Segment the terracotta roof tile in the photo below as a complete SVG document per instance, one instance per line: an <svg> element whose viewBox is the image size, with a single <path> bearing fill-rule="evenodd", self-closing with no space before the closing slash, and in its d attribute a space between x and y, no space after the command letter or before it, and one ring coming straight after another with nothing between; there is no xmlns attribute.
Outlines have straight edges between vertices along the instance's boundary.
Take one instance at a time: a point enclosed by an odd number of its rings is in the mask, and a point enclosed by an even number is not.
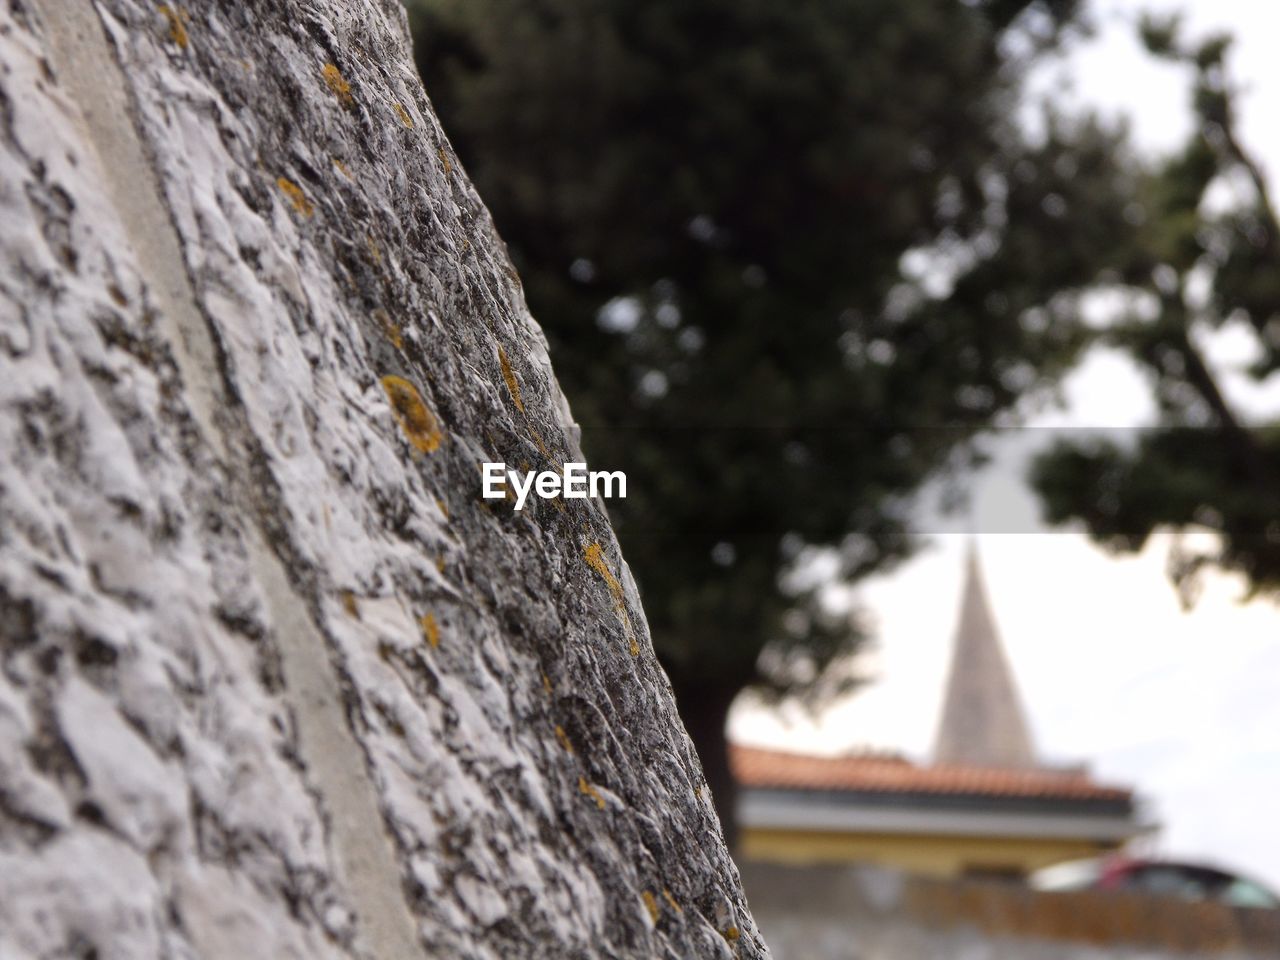
<svg viewBox="0 0 1280 960"><path fill-rule="evenodd" d="M1085 772L1078 770L1033 769L1004 769L954 765L919 766L901 757L874 754L834 757L821 757L731 745L730 760L735 779L743 787L883 793L964 795L996 797L1124 801L1132 799L1132 790L1095 783Z"/></svg>

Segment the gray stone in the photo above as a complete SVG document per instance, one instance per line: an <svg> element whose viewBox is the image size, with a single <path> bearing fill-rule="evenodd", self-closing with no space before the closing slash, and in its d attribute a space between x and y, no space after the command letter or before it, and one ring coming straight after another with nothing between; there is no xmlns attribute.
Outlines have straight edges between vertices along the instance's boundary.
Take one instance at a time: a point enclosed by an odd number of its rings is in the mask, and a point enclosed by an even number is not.
<svg viewBox="0 0 1280 960"><path fill-rule="evenodd" d="M500 239L441 131L410 61L404 13L390 0L270 0L158 6L148 0L0 0L0 702L0 957L764 957L694 752L652 650L638 596L600 503L534 501L521 512L480 499L481 460L549 470L580 457L574 425Z"/></svg>

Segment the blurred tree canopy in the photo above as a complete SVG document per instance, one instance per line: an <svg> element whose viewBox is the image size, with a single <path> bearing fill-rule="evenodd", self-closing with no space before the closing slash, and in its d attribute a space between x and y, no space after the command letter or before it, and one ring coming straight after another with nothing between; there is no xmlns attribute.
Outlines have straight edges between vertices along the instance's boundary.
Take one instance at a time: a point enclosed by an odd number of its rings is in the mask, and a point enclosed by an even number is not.
<svg viewBox="0 0 1280 960"><path fill-rule="evenodd" d="M1230 322L1251 332L1257 358L1247 373L1260 382L1280 372L1280 228L1262 169L1241 142L1237 127L1236 96L1226 65L1231 38L1220 34L1192 44L1181 39L1178 19L1145 18L1141 30L1146 47L1157 56L1187 67L1192 73L1195 128L1184 148L1143 177L1135 203L1142 226L1121 272L1134 308L1098 336L1128 352L1149 375L1158 400L1159 424L1122 443L1110 438L1060 442L1034 465L1033 477L1051 521L1082 520L1095 538L1117 550L1138 551L1156 527L1206 527L1220 534L1215 547L1176 550L1169 568L1186 604L1194 601L1200 570L1211 565L1243 573L1255 592L1280 592L1280 423L1252 423L1232 405L1204 351L1204 334Z"/></svg>
<svg viewBox="0 0 1280 960"><path fill-rule="evenodd" d="M728 705L746 684L812 692L847 675L824 670L861 637L848 616L834 616L810 586L789 575L814 547L834 547L846 582L889 567L912 551L905 505L925 481L958 467L972 438L1071 365L1087 339L1076 300L1112 263L1126 260L1137 225L1127 213L1135 185L1121 135L1086 118L1069 120L1045 107L1032 127L1018 121L1026 70L1079 25L1078 3L1068 0L409 0L419 66L442 121L509 246L595 465L627 471L628 499L609 504L625 554L639 581L652 631L726 822L732 794L723 735Z"/></svg>

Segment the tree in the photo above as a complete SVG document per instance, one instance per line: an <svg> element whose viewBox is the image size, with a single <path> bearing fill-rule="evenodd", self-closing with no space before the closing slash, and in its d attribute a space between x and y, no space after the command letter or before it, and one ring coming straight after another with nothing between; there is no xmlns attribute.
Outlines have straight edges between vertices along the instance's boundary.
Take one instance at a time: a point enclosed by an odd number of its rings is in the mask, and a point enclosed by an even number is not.
<svg viewBox="0 0 1280 960"><path fill-rule="evenodd" d="M951 0L699 0L537 0L420 0L412 6L418 62L446 129L491 207L542 324L593 461L628 472L629 498L610 507L642 592L655 639L726 822L733 805L723 726L731 700L747 684L811 693L843 679L825 668L855 645L862 634L787 574L816 547L835 547L846 582L893 565L913 550L905 505L925 480L955 467L970 438L1069 366L1084 340L1073 301L1132 233L1121 200L1131 193L1120 135L1088 120L1067 121L1046 110L1041 137L1029 137L1014 119L1025 69L1079 23L1075 2L956 3Z"/></svg>
<svg viewBox="0 0 1280 960"><path fill-rule="evenodd" d="M1050 521L1082 520L1094 538L1116 550L1137 551L1157 527L1207 527L1218 534L1216 547L1175 552L1169 569L1185 603L1195 599L1198 572L1211 565L1243 573L1255 593L1280 591L1280 424L1253 422L1233 407L1203 349L1203 334L1231 322L1253 332L1257 356L1248 373L1261 382L1280 372L1280 228L1263 170L1241 142L1235 106L1238 93L1228 71L1229 36L1215 35L1193 44L1182 39L1178 19L1146 18L1140 32L1151 53L1191 69L1196 126L1186 145L1143 177L1133 213L1143 221L1132 252L1121 264L1122 288L1135 308L1098 336L1101 341L1125 349L1151 377L1159 405L1160 421L1128 444L1098 437L1060 441L1036 462L1032 473ZM1230 204L1214 203L1209 190L1226 185L1235 198Z"/></svg>

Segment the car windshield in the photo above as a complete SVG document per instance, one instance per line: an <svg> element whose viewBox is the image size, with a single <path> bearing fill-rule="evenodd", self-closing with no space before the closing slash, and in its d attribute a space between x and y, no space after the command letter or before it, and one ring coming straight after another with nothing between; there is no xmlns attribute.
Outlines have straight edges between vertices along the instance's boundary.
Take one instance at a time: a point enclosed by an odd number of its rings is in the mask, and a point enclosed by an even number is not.
<svg viewBox="0 0 1280 960"><path fill-rule="evenodd" d="M1221 894L1222 901L1232 906L1241 907L1274 909L1280 906L1280 901L1272 894L1258 884L1248 880L1236 879L1223 890Z"/></svg>

